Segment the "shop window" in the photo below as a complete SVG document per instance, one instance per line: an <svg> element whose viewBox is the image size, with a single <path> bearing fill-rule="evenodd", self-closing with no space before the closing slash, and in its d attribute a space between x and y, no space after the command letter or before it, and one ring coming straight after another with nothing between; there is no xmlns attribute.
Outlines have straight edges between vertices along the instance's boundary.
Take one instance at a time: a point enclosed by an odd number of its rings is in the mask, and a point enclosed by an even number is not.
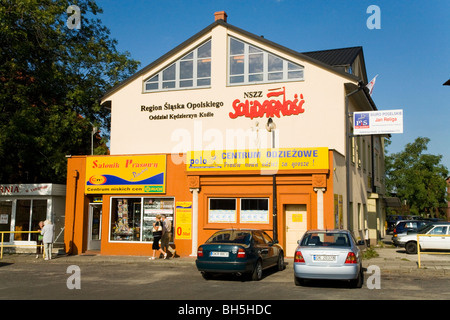
<svg viewBox="0 0 450 320"><path fill-rule="evenodd" d="M11 223L12 207L13 202L9 200L5 201L0 201L0 231L11 231L10 228ZM3 240L5 242L9 242L10 240L10 234L5 232Z"/></svg>
<svg viewBox="0 0 450 320"><path fill-rule="evenodd" d="M252 199L245 198L241 198L240 217L240 223L258 223L265 224L269 223L269 199L251 198Z"/></svg>
<svg viewBox="0 0 450 320"><path fill-rule="evenodd" d="M171 237L168 241L173 242L174 201L173 198L151 198L147 197L129 198L117 198L113 197L111 200L111 209L110 216L111 226L110 241L117 241L144 242L149 242L153 241L153 236L152 229L157 215L165 215L167 220L170 221L171 228L170 233Z"/></svg>
<svg viewBox="0 0 450 320"><path fill-rule="evenodd" d="M144 92L162 91L164 90L179 89L203 87L209 87L211 83L211 40L209 40L192 51L168 67L157 74L153 75L144 82Z"/></svg>
<svg viewBox="0 0 450 320"><path fill-rule="evenodd" d="M208 223L235 223L237 220L236 199L222 198L211 198L209 200Z"/></svg>
<svg viewBox="0 0 450 320"><path fill-rule="evenodd" d="M41 221L45 221L47 217L47 200L18 200L17 202L15 220L15 231L34 231L38 230L40 220ZM36 234L22 233L18 233L14 235L14 240L21 241L36 241Z"/></svg>
<svg viewBox="0 0 450 320"><path fill-rule="evenodd" d="M233 198L209 198L208 223L236 223L238 222L244 224L269 224L269 199L265 198L243 198L239 199Z"/></svg>
<svg viewBox="0 0 450 320"><path fill-rule="evenodd" d="M294 81L303 80L304 76L304 67L274 55L254 46L231 37L229 39L229 85L237 84L260 83L288 81Z"/></svg>

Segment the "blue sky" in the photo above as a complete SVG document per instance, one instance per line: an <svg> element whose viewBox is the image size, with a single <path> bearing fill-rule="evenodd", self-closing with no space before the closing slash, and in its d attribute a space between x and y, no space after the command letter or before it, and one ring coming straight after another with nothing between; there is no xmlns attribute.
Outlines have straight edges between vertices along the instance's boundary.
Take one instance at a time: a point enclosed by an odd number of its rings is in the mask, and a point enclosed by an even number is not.
<svg viewBox="0 0 450 320"><path fill-rule="evenodd" d="M213 22L215 11L225 11L228 15L228 23L297 51L302 52L357 46L362 46L369 80L378 75L372 97L379 110L404 109L404 134L392 134L392 143L388 148L389 153L402 151L405 145L420 136L430 138L427 153L443 155L442 163L450 170L450 86L442 86L450 77L450 1L445 0L232 0L96 0L103 11L99 18L111 30L111 37L118 40L118 50L129 52L132 58L141 62L141 69ZM380 7L380 29L368 29L366 22L373 14L366 11L371 4Z"/></svg>

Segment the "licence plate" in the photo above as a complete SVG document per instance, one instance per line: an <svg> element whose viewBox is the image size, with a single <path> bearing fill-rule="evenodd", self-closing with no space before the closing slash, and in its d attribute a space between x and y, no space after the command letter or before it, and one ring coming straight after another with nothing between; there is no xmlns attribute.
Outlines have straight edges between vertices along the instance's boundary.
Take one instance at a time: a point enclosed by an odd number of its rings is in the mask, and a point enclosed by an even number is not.
<svg viewBox="0 0 450 320"><path fill-rule="evenodd" d="M210 252L210 257L229 257L229 252L217 252L214 251Z"/></svg>
<svg viewBox="0 0 450 320"><path fill-rule="evenodd" d="M336 262L336 256L334 255L313 255L313 261L316 262Z"/></svg>

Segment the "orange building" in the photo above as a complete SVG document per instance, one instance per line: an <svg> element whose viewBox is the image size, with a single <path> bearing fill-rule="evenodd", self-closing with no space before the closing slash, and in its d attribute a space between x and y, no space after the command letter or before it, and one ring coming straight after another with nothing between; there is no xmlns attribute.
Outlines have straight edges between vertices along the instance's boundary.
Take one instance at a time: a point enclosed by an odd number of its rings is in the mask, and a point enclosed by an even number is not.
<svg viewBox="0 0 450 320"><path fill-rule="evenodd" d="M150 255L152 251L152 225L158 213L166 215L172 226L170 245L181 256L196 255L197 247L214 232L223 228L255 228L265 230L283 245L287 256L292 256L298 240L308 228L349 228L360 238L376 241L384 233L383 182L383 139L377 136L351 137L350 113L356 111L372 111L377 109L365 86L367 79L362 48L358 47L303 53L297 52L228 24L226 13L218 12L212 24L106 93L102 99L103 105L111 109L111 156L74 156L68 159L65 243L67 252L77 254L92 250L109 255Z"/></svg>

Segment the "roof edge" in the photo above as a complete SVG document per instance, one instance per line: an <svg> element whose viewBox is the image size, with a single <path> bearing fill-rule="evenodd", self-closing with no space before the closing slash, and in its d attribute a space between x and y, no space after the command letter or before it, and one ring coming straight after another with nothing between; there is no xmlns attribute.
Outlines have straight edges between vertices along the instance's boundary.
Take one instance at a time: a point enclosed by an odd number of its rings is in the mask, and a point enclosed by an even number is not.
<svg viewBox="0 0 450 320"><path fill-rule="evenodd" d="M100 103L103 104L107 98L130 82L141 76L156 65L173 55L189 44L200 38L217 26L220 25L226 28L242 34L248 37L264 43L269 46L271 46L279 50L284 51L303 60L332 72L349 80L357 82L360 80L357 76L338 70L334 67L317 60L297 51L288 48L284 46L254 34L230 24L221 19L215 21L165 54L141 69L134 74L108 90L105 93L100 99Z"/></svg>

